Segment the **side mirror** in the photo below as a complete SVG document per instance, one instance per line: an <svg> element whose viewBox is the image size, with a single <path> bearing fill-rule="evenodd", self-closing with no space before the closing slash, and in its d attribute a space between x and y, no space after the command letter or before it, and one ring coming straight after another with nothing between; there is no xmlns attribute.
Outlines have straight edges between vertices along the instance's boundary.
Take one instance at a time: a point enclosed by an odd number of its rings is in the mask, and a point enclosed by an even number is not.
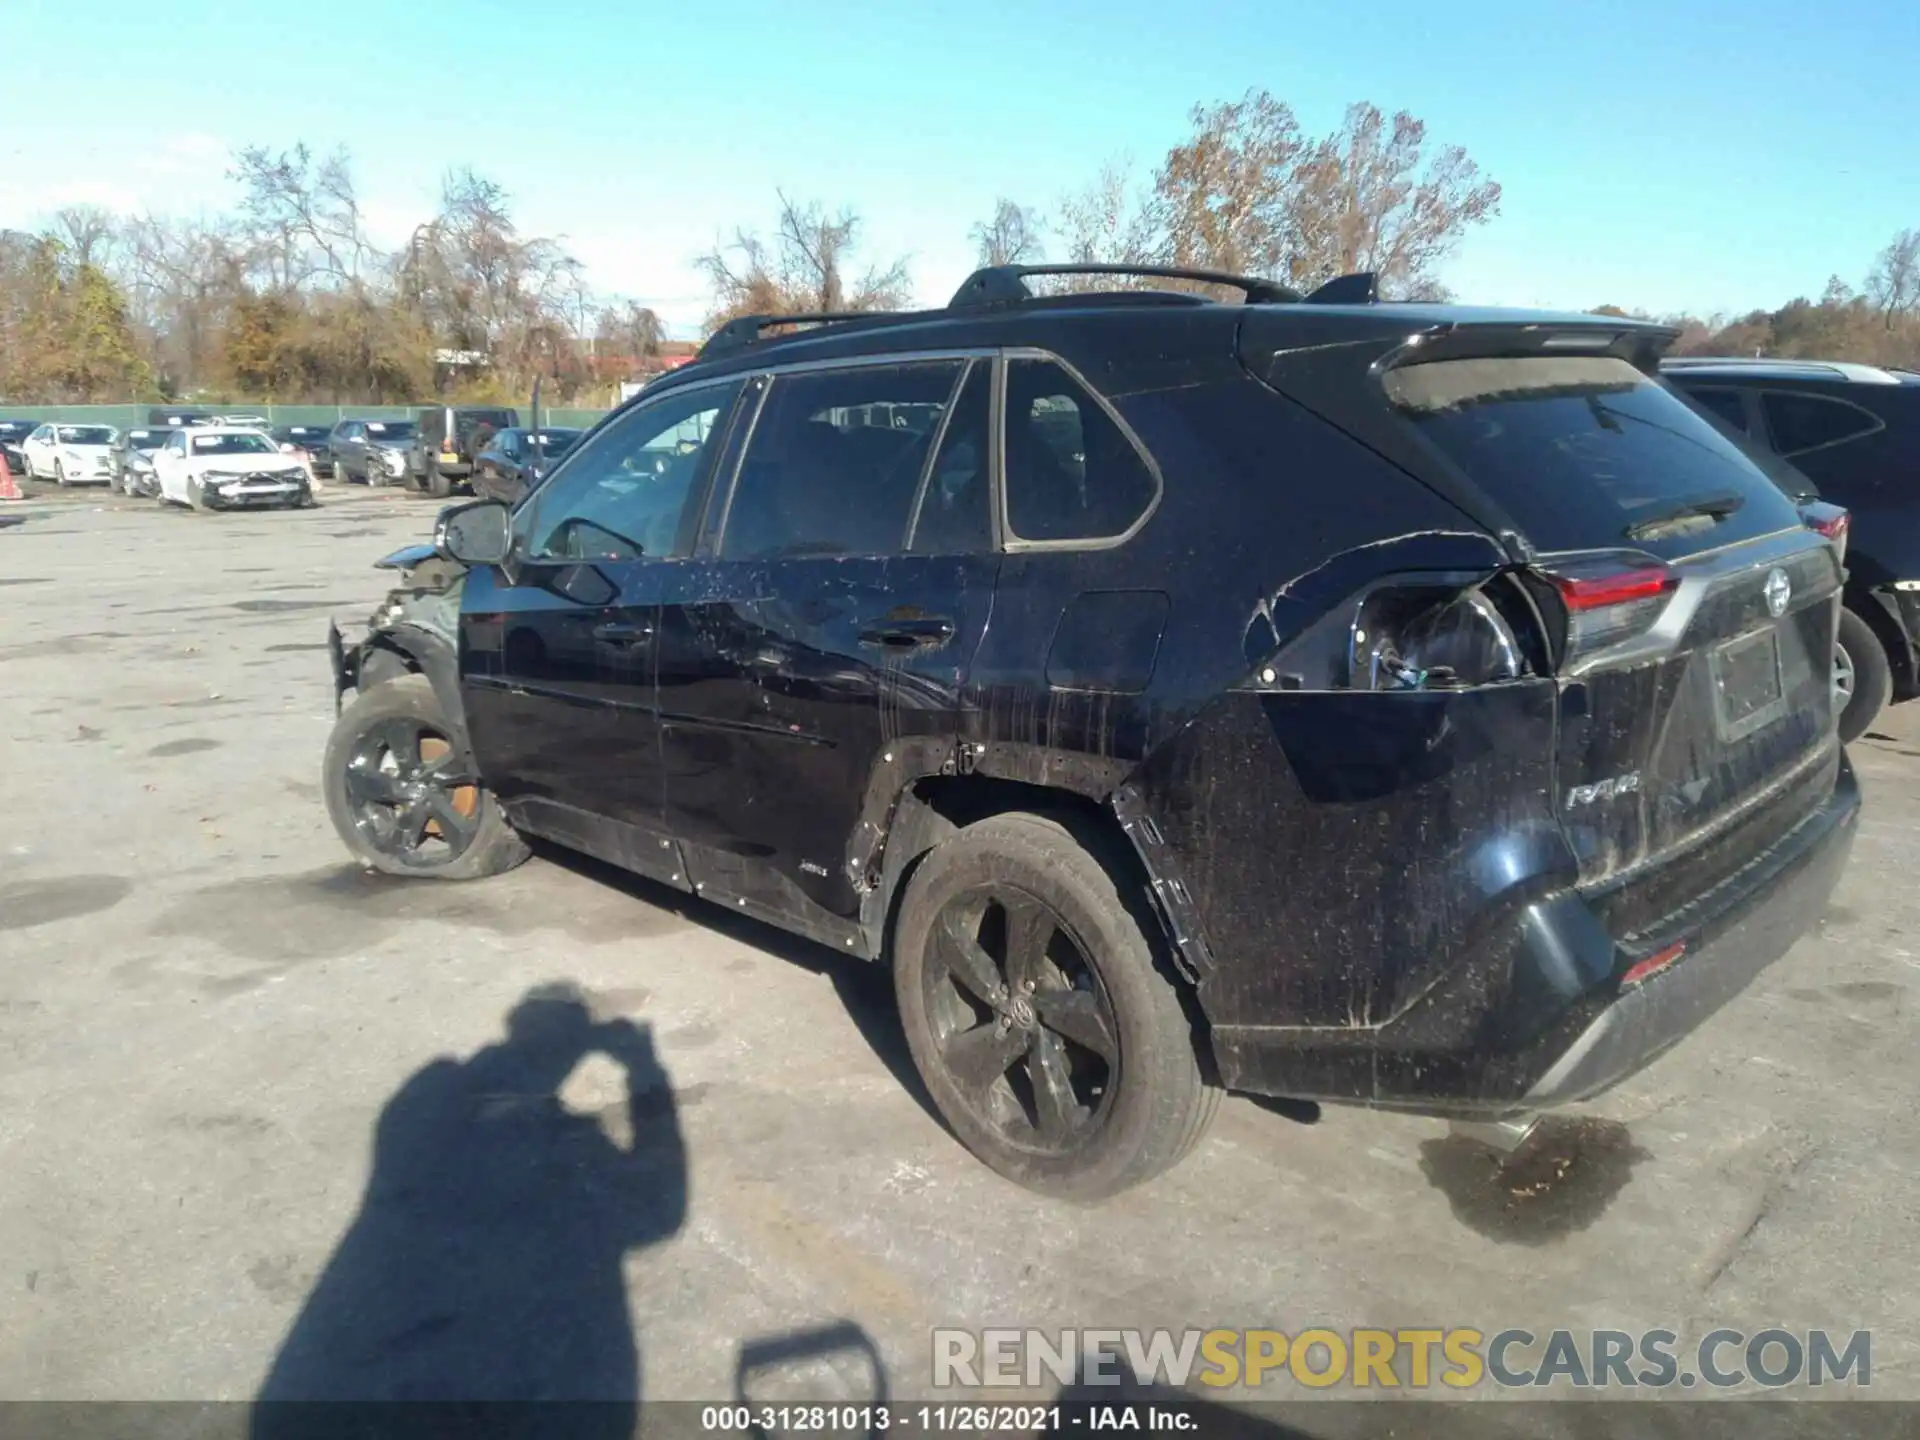
<svg viewBox="0 0 1920 1440"><path fill-rule="evenodd" d="M442 557L470 566L502 564L508 556L510 544L510 514L508 508L498 501L482 500L446 508L439 515L435 528L434 548Z"/></svg>

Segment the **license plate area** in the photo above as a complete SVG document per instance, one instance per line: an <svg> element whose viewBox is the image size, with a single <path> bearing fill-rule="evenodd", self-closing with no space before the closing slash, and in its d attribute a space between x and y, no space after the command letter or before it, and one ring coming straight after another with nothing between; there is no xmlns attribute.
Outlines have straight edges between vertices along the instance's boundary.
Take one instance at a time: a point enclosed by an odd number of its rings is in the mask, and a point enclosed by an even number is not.
<svg viewBox="0 0 1920 1440"><path fill-rule="evenodd" d="M1787 703L1779 631L1773 627L1721 646L1710 655L1716 722L1722 740L1731 742L1743 739L1786 715Z"/></svg>

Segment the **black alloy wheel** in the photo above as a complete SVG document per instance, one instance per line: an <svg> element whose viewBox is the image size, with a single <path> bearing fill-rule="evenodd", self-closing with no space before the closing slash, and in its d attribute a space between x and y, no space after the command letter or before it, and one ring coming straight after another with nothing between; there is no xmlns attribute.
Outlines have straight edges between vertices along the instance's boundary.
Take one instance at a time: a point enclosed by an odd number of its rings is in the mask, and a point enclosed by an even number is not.
<svg viewBox="0 0 1920 1440"><path fill-rule="evenodd" d="M974 1118L1009 1146L1041 1154L1068 1155L1086 1143L1104 1122L1119 1079L1120 1054L1113 1006L1097 974L1060 915L1038 897L1010 887L992 886L954 896L938 914L922 979L939 1062Z"/></svg>
<svg viewBox="0 0 1920 1440"><path fill-rule="evenodd" d="M480 792L474 777L459 773L454 748L446 736L423 720L398 715L359 733L351 750L343 776L353 825L369 846L403 869L437 870L459 859L472 846L480 827Z"/></svg>

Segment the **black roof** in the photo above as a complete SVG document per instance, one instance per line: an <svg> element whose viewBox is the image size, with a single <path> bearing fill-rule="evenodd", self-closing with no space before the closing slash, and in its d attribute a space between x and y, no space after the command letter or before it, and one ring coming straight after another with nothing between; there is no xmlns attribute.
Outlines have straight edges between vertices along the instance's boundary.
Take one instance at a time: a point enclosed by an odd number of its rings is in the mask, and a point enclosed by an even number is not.
<svg viewBox="0 0 1920 1440"><path fill-rule="evenodd" d="M1232 353L1242 324L1252 313L1260 316L1264 345L1288 349L1444 331L1461 326L1603 328L1665 345L1677 331L1646 321L1576 313L1378 300L1372 275L1342 276L1304 297L1277 282L1210 271L1165 267L1087 266L991 267L971 275L947 306L913 311L754 315L731 321L714 334L694 361L660 377L642 392L649 397L701 380L793 362L939 350L1054 344L1074 328L1146 325L1153 329L1141 336L1143 352L1155 339L1164 347L1164 324L1173 324L1218 355ZM1224 303L1193 292L1132 289L1035 296L1024 282L1026 275L1143 274L1242 289L1246 303ZM806 326L771 336L767 330Z"/></svg>

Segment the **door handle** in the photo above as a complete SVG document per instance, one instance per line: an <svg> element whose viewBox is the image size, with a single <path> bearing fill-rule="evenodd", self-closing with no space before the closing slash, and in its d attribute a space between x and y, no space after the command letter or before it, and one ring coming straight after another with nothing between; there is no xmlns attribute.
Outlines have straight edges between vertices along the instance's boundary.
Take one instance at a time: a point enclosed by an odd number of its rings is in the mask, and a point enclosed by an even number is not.
<svg viewBox="0 0 1920 1440"><path fill-rule="evenodd" d="M907 650L937 646L952 638L956 628L949 617L926 617L922 618L888 621L859 631L859 640L864 645L892 650Z"/></svg>
<svg viewBox="0 0 1920 1440"><path fill-rule="evenodd" d="M595 626L591 632L594 640L613 645L635 646L649 644L655 635L652 625L614 622Z"/></svg>

